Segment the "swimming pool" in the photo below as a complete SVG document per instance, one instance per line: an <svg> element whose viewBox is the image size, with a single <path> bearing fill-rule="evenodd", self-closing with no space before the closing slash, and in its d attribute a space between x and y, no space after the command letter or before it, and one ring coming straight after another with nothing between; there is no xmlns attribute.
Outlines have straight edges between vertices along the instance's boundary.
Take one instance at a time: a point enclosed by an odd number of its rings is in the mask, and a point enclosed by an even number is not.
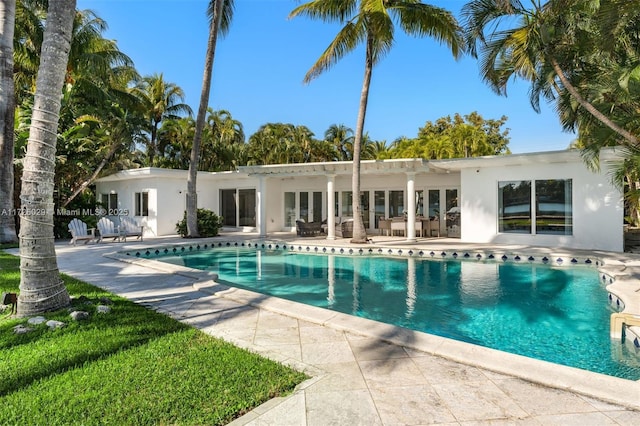
<svg viewBox="0 0 640 426"><path fill-rule="evenodd" d="M609 338L609 317L616 307L607 303L607 293L596 269L586 265L554 266L521 259L517 261L486 261L469 256L469 260L424 258L416 253L416 257L353 256L336 254L319 254L258 247L235 247L231 246L205 250L169 250L136 254L164 262L216 272L221 283L279 297L508 352L633 380L640 380L640 362L634 349Z"/></svg>

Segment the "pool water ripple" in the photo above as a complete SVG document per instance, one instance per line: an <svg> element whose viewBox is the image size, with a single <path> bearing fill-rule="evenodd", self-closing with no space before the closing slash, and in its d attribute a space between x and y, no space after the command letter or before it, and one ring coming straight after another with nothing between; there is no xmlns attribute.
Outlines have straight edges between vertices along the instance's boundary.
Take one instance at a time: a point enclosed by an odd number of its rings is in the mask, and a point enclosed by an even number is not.
<svg viewBox="0 0 640 426"><path fill-rule="evenodd" d="M430 257L391 257L364 254L324 254L320 251L275 246L249 247L226 244L209 250L171 250L147 255L159 261L215 272L221 283L295 301L504 351L618 377L634 380L640 379L640 356L634 347L609 338L609 316L618 309L614 303L608 303L608 294L597 268L569 261L563 266L499 259L487 261L472 255L462 259Z"/></svg>

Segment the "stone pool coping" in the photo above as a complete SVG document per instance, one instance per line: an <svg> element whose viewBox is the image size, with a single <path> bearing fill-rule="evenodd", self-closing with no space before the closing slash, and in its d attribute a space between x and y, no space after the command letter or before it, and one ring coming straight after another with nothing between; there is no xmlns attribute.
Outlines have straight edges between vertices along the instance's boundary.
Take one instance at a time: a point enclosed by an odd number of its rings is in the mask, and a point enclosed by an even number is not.
<svg viewBox="0 0 640 426"><path fill-rule="evenodd" d="M640 381L628 380L513 354L366 319L223 285L215 282L216 275L208 272L165 263L124 253L138 251L134 249L104 255L107 257L169 273L185 276L195 280L194 288L213 295L343 331L348 331L445 358L461 363L521 378L535 383L571 391L640 410ZM622 301L626 313L640 314L640 261L626 257L621 253L584 252L572 256L570 251L565 251L534 248L514 250L510 248L476 248L466 251L447 246L448 255L455 257L480 254L487 259L491 253L498 261L504 256L511 260L518 256L546 257L552 261L568 258L568 262L555 262L558 266L571 264L570 259L591 260L610 283L606 289ZM215 241L215 245L237 244L261 244L286 245L288 250L316 252L323 249L346 250L341 254L347 254L350 249L353 255L359 255L361 249L368 254L369 246L344 244L344 241L332 242L322 240L320 244L310 244L306 241L256 240ZM429 256L441 255L444 251L439 246L427 252L424 243L419 246L373 245L374 250L383 249L385 255L412 256L421 250ZM153 251L185 247L208 244L205 240L194 243L166 244L154 247ZM640 327L632 327L632 331L639 334Z"/></svg>

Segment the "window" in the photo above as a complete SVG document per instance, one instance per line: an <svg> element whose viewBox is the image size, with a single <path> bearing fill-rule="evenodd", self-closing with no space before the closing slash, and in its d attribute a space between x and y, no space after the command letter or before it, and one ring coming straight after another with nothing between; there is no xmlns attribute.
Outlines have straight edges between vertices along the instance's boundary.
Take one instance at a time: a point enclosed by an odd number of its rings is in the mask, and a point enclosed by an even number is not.
<svg viewBox="0 0 640 426"><path fill-rule="evenodd" d="M499 232L508 233L532 233L531 204L531 181L506 181L504 182L499 182L498 196L499 210L498 224Z"/></svg>
<svg viewBox="0 0 640 426"><path fill-rule="evenodd" d="M572 235L572 179L566 180L543 180L535 182L536 192L536 234Z"/></svg>
<svg viewBox="0 0 640 426"><path fill-rule="evenodd" d="M499 232L508 233L528 233L543 234L572 235L572 179L562 180L510 181L499 182L498 195L499 210L498 224ZM535 199L535 208L531 207ZM532 194L536 195L532 201Z"/></svg>
<svg viewBox="0 0 640 426"><path fill-rule="evenodd" d="M148 216L148 192L139 192L135 194L135 216Z"/></svg>
<svg viewBox="0 0 640 426"><path fill-rule="evenodd" d="M118 208L118 197L117 193L110 193L108 194L101 194L101 200L102 208L108 211L116 211Z"/></svg>

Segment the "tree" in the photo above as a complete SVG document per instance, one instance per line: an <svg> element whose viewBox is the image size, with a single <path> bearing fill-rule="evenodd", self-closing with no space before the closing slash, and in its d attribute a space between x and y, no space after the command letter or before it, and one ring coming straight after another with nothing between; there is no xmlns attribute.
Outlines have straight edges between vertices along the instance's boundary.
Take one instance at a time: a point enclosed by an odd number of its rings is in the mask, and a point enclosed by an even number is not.
<svg viewBox="0 0 640 426"><path fill-rule="evenodd" d="M343 26L335 38L307 73L304 79L307 83L329 69L348 53L352 51L362 42L365 46L365 66L356 129L354 137L352 187L352 194L360 194L360 162L365 119L371 78L373 68L394 45L394 20L408 35L419 36L430 36L450 47L453 55L457 58L463 51L462 38L459 26L451 13L443 9L422 3L417 0L342 0L313 0L296 8L290 13L290 17L302 15L314 19L320 19L326 22L336 22ZM365 243L367 239L360 203L360 197L354 196L352 205L354 217L354 225L352 243Z"/></svg>
<svg viewBox="0 0 640 426"><path fill-rule="evenodd" d="M16 4L15 0L8 0L0 3L0 243L13 243L18 241L16 233L14 209L14 168L13 164L14 156L14 124L15 104L13 72L14 67L13 52L13 40L14 36Z"/></svg>
<svg viewBox="0 0 640 426"><path fill-rule="evenodd" d="M580 0L554 0L546 2L533 1L528 9L520 1L488 0L473 0L464 6L465 32L468 46L473 54L480 57L481 74L490 87L499 94L506 94L507 84L514 77L519 77L531 83L531 102L534 109L539 110L539 100L541 95L550 101L558 101L563 124L570 129L576 122L576 105L600 123L616 133L619 139L634 147L640 145L638 137L612 118L611 111L598 106L598 97L607 92L611 93L611 86L605 91L591 91L602 77L609 82L611 66L619 61L617 55L631 36L637 40L637 19L640 9L637 2L621 2L614 0L595 2ZM615 5L611 10L625 10L624 15L634 15L635 20L628 33L620 32L620 14L612 20L616 23L611 27L611 17L602 19L598 12L604 4ZM609 22L609 28L618 28L613 34L607 34L603 22ZM637 66L627 70L632 74Z"/></svg>
<svg viewBox="0 0 640 426"><path fill-rule="evenodd" d="M208 14L210 17L210 25L205 62L203 80L199 108L196 120L195 133L191 152L187 186L186 211L187 233L189 237L198 237L197 214L197 194L196 190L197 182L197 173L199 161L203 129L205 124L205 118L208 105L216 46L218 33L224 34L228 31L233 11L233 0L211 0L208 9Z"/></svg>
<svg viewBox="0 0 640 426"><path fill-rule="evenodd" d="M353 161L353 145L354 137L352 129L343 124L333 124L325 131L324 140L332 144L337 153L336 161Z"/></svg>
<svg viewBox="0 0 640 426"><path fill-rule="evenodd" d="M164 147L158 144L157 136L160 125L164 120L180 118L182 114L192 115L192 111L190 107L184 103L185 95L183 91L180 87L173 83L166 82L162 74L155 74L143 78L141 82L137 85L133 92L143 103L148 125L149 137L146 143L147 147L147 165L151 167L156 166L156 156L163 156Z"/></svg>
<svg viewBox="0 0 640 426"><path fill-rule="evenodd" d="M248 163L260 165L269 164L283 164L308 162L316 158L316 151L319 157L324 158L326 151L315 142L313 133L305 126L300 125L296 126L289 123L267 123L259 128L254 134L250 136L247 148L249 159Z"/></svg>
<svg viewBox="0 0 640 426"><path fill-rule="evenodd" d="M53 197L57 127L60 109L60 100L70 47L76 0L57 0L49 2L40 63L37 77L33 111L22 180L20 215L21 219L20 240L20 268L21 272L20 291L18 299L18 316L26 316L62 308L69 304L69 295L59 275L54 244L53 221Z"/></svg>

